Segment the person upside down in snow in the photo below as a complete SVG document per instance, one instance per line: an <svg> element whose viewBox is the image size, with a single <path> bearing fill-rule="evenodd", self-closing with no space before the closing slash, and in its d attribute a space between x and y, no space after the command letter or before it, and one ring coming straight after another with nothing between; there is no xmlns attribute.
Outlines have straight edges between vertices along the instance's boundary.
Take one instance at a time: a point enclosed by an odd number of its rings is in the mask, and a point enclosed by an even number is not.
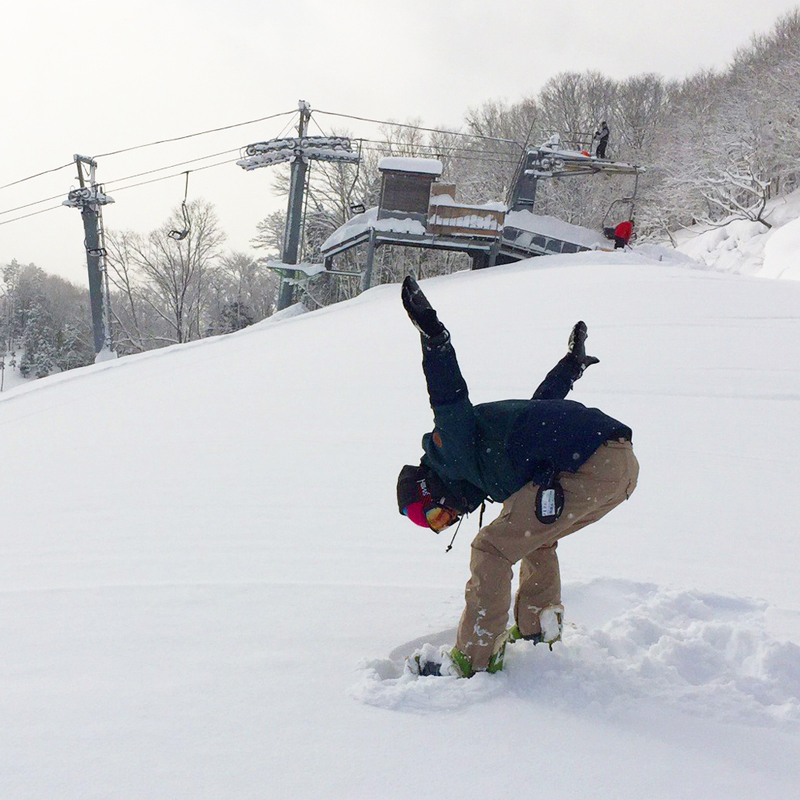
<svg viewBox="0 0 800 800"><path fill-rule="evenodd" d="M498 518L480 530L472 544L469 580L455 646L436 649L428 644L407 659L407 669L415 674L469 677L479 671L498 672L502 667L506 643L522 639L551 645L560 639L563 615L557 541L596 521L630 497L637 484L639 466L632 448L632 429L597 409L564 399L584 370L600 360L585 353L586 325L579 321L570 332L567 354L551 370L529 400L505 400L472 406L449 334L415 280L407 276L402 287L402 303L421 336L423 367L436 427L422 439L424 454L418 466L404 466L397 481L398 510L417 525L441 532L489 499L504 504ZM511 597L512 566L521 561L512 628L506 630Z"/></svg>

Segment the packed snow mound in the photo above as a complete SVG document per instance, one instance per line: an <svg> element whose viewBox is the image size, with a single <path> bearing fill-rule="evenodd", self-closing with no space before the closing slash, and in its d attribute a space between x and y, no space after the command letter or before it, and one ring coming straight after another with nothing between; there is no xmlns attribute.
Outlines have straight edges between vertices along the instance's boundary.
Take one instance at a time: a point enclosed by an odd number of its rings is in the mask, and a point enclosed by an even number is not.
<svg viewBox="0 0 800 800"><path fill-rule="evenodd" d="M709 267L719 271L750 275L757 275L763 266L764 248L767 241L765 235L769 229L761 223L748 220L734 220L722 226L706 230L678 247L679 252Z"/></svg>
<svg viewBox="0 0 800 800"><path fill-rule="evenodd" d="M714 227L698 225L677 233L675 237L678 242L677 251L713 270L751 276L777 279L800 280L800 266L797 255L800 250L800 189L792 193L769 202L763 216L770 226L752 220L734 219Z"/></svg>
<svg viewBox="0 0 800 800"><path fill-rule="evenodd" d="M677 265L689 268L701 268L704 266L694 259L674 248L652 243L635 244L631 249L638 256L643 256L650 260L658 262L665 265Z"/></svg>
<svg viewBox="0 0 800 800"><path fill-rule="evenodd" d="M764 262L760 273L760 277L800 280L800 217L786 224L782 227L774 231L767 241L764 250Z"/></svg>
<svg viewBox="0 0 800 800"><path fill-rule="evenodd" d="M577 712L595 704L616 710L617 715L646 700L703 717L767 725L800 722L800 646L779 640L768 633L765 602L688 590L668 589L653 585L601 578L589 583L564 586L564 597L568 609L563 640L550 652L547 647L520 641L508 647L503 676L476 675L470 682L451 678L419 677L403 672L403 658L422 642L407 642L388 658L363 662L360 680L350 689L354 698L371 705L407 712L428 713L454 709L508 693L541 707L559 706ZM454 641L455 628L429 637L435 645Z"/></svg>

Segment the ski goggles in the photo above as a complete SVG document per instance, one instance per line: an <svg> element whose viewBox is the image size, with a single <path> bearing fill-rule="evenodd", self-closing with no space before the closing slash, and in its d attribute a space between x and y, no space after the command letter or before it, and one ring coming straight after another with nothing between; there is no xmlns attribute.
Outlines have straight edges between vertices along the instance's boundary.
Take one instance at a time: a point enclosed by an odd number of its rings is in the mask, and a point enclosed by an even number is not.
<svg viewBox="0 0 800 800"><path fill-rule="evenodd" d="M452 509L442 506L436 505L432 505L425 509L425 518L428 525L431 529L438 533L444 530L459 520L460 515Z"/></svg>
<svg viewBox="0 0 800 800"><path fill-rule="evenodd" d="M456 511L437 504L424 504L422 500L410 504L403 509L402 513L417 525L431 529L438 533L455 523L461 517Z"/></svg>

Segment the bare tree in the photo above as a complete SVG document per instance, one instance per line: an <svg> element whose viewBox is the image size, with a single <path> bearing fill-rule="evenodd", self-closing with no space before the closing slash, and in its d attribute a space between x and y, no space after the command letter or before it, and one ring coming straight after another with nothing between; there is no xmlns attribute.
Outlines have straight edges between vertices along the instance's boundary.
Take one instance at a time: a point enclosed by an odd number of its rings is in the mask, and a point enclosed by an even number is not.
<svg viewBox="0 0 800 800"><path fill-rule="evenodd" d="M667 114L667 87L662 76L651 73L631 77L620 84L615 92L613 114L620 150L620 154L623 159L631 155L639 155L648 151L654 144L657 134L665 122Z"/></svg>
<svg viewBox="0 0 800 800"><path fill-rule="evenodd" d="M270 256L279 258L282 251L285 231L286 217L285 212L279 211L275 211L256 224L257 230L256 234L250 241L251 245L257 249L267 250Z"/></svg>
<svg viewBox="0 0 800 800"><path fill-rule="evenodd" d="M144 307L142 288L136 274L135 254L142 246L140 236L131 232L108 231L106 235L107 255L106 261L110 288L112 293L111 312L113 328L113 338L118 351L123 354L144 351L154 346L152 326L146 324L147 311Z"/></svg>
<svg viewBox="0 0 800 800"><path fill-rule="evenodd" d="M142 299L167 326L167 337L177 344L201 337L202 317L209 287L209 273L220 254L220 247L225 238L219 227L212 205L202 200L195 200L188 204L188 212L191 223L188 235L178 242L168 234L183 227L183 217L177 208L171 218L159 229L150 233L146 238L132 237L128 243L131 259L144 280Z"/></svg>

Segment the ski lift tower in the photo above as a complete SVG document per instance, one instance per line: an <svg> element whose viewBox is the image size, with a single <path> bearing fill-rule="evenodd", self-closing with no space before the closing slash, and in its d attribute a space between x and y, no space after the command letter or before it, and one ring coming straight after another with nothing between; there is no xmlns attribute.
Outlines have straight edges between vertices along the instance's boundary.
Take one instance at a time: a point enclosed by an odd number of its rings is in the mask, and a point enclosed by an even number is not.
<svg viewBox="0 0 800 800"><path fill-rule="evenodd" d="M358 163L360 156L352 151L350 138L331 136L307 136L307 129L311 114L311 105L301 100L299 104L300 117L297 137L277 139L249 145L245 149L245 156L236 163L247 171L287 162L291 163L291 175L285 232L280 266L277 270L281 276L281 284L277 307L280 311L291 304L297 273L292 267L297 265L301 231L308 164L310 160ZM276 268L276 263L272 262L271 267Z"/></svg>
<svg viewBox="0 0 800 800"><path fill-rule="evenodd" d="M67 198L62 205L80 209L84 225L91 310L92 314L95 362L116 358L116 353L113 348L110 320L110 304L102 212L103 206L114 202L113 198L105 194L97 183L95 177L97 164L95 160L88 156L74 155L78 171L79 188L70 191ZM88 176L84 175L84 166L88 168Z"/></svg>

